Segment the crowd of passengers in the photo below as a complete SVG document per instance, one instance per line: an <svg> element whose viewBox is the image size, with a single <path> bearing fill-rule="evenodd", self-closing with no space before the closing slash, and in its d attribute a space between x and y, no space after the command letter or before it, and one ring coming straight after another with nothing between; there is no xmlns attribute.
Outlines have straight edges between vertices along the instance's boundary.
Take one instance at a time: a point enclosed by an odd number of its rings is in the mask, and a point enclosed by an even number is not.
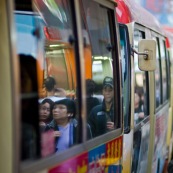
<svg viewBox="0 0 173 173"><path fill-rule="evenodd" d="M44 86L47 91L47 97L39 101L40 106L39 110L40 126L40 131L46 133L44 132L52 131L55 138L55 152L65 150L78 142L77 140L78 122L76 116L75 118L76 112L76 104L77 100L74 100L66 97L66 92L62 89L55 89L56 82L53 77L49 77L44 81ZM95 86L94 80L88 79L86 80L87 98L87 121L88 119L87 128L87 138L90 139L97 136L101 135L116 128L114 122L114 109L113 104L114 90L113 79L110 77L105 77L103 81L103 87L102 91L103 97L103 101L100 103L97 97L93 97Z"/></svg>

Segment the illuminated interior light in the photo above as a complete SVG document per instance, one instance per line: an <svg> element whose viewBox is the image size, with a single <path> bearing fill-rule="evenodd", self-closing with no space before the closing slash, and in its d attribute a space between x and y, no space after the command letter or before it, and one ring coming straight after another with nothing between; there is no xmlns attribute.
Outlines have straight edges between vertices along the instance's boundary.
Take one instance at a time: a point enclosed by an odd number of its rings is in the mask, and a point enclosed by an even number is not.
<svg viewBox="0 0 173 173"><path fill-rule="evenodd" d="M95 60L111 60L111 58L110 57L106 57L105 55L105 57L101 56L94 57Z"/></svg>
<svg viewBox="0 0 173 173"><path fill-rule="evenodd" d="M102 64L102 62L100 61L93 61L93 64Z"/></svg>
<svg viewBox="0 0 173 173"><path fill-rule="evenodd" d="M65 46L61 44L62 45L56 45L58 44L54 45L49 45L49 47L56 47Z"/></svg>

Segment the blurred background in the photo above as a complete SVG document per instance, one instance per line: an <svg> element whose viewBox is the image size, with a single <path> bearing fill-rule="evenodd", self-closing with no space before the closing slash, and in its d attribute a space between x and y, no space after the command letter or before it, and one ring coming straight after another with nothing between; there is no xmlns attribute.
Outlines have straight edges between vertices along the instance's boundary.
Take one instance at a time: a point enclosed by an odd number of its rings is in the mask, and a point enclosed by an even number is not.
<svg viewBox="0 0 173 173"><path fill-rule="evenodd" d="M159 21L163 26L172 32L173 32L173 0L135 0L135 2L136 2L142 6L147 10L153 14Z"/></svg>

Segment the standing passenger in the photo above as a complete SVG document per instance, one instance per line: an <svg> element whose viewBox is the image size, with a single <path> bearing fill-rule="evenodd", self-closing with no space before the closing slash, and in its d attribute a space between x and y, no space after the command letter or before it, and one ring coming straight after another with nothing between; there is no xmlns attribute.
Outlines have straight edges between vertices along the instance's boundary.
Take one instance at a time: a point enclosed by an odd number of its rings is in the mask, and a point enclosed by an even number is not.
<svg viewBox="0 0 173 173"><path fill-rule="evenodd" d="M49 97L50 96L54 96L55 86L56 86L56 82L54 78L50 76L49 76L45 79L44 84L44 86L47 92L47 96Z"/></svg>
<svg viewBox="0 0 173 173"><path fill-rule="evenodd" d="M86 99L87 105L87 116L88 116L93 107L97 106L98 104L99 106L99 102L98 98L94 97L93 96L96 85L94 81L91 79L87 79L86 82L86 89L87 99L86 97L87 101Z"/></svg>
<svg viewBox="0 0 173 173"><path fill-rule="evenodd" d="M44 84L44 86L46 90L47 94L47 97L45 98L48 98L52 100L54 102L62 99L66 97L66 91L62 88L56 88L56 82L54 78L50 76L49 76L45 79ZM41 102L45 99L39 99L39 102Z"/></svg>
<svg viewBox="0 0 173 173"><path fill-rule="evenodd" d="M40 103L39 115L40 123L39 122L40 126L40 130L41 132L44 131L45 128L47 124L51 122L53 118L52 115L52 110L54 102L50 99L46 98Z"/></svg>
<svg viewBox="0 0 173 173"><path fill-rule="evenodd" d="M101 135L105 133L114 129L115 128L114 121L114 108L113 104L114 96L114 91L113 78L109 77L105 77L103 83L103 88L102 92L104 97L104 99L101 105L96 106L92 109L90 114L89 117L88 122L91 127L92 133L94 137Z"/></svg>
<svg viewBox="0 0 173 173"><path fill-rule="evenodd" d="M73 101L73 100L65 98L65 99L60 100L55 102L53 108L53 119L51 123L47 125L45 131L51 130L52 129L54 130L55 142L56 151L62 151L67 149L76 143L77 143L77 136L76 138L78 124L76 120L74 118L76 110L75 109L75 105Z"/></svg>
<svg viewBox="0 0 173 173"><path fill-rule="evenodd" d="M144 120L144 115L143 104L140 103L142 103L140 94L137 92L135 93L134 104L134 123L135 125L139 123L143 118Z"/></svg>

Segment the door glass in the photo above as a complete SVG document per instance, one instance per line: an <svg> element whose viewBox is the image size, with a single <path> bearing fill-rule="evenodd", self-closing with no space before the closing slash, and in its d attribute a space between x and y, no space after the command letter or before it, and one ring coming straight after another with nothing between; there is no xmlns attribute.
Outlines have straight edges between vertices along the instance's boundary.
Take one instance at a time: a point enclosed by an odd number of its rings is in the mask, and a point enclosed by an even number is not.
<svg viewBox="0 0 173 173"><path fill-rule="evenodd" d="M160 45L161 59L162 75L162 92L163 90L162 94L163 102L165 102L168 98L168 80L167 76L168 76L167 72L167 68L166 59L167 61L166 56L166 54L165 49L166 51L165 46L165 42L162 40L160 40Z"/></svg>
<svg viewBox="0 0 173 173"><path fill-rule="evenodd" d="M127 45L126 40L127 42L127 36L124 27L120 25L119 27L120 31L120 45L121 49L122 65L122 74L123 92L122 90L123 96L123 102L124 120L124 128L125 130L129 130L130 118L130 94L131 96L130 90L131 92L130 85L130 67L129 56L130 58L129 52L126 45Z"/></svg>
<svg viewBox="0 0 173 173"><path fill-rule="evenodd" d="M88 124L91 129L92 137L96 137L104 134L118 128L118 122L115 117L115 92L114 94L115 86L115 80L114 76L115 74L113 68L113 60L111 48L112 43L111 36L110 22L111 14L113 15L110 10L104 7L93 1L89 0L83 0L82 3L84 11L83 17L83 21L84 29L83 36L86 40L85 51L88 47L88 58L85 53L86 70L87 69L91 70L87 72L86 82L87 104L87 114ZM84 33L88 33L87 37Z"/></svg>
<svg viewBox="0 0 173 173"><path fill-rule="evenodd" d="M134 118L134 124L136 125L142 121L146 116L148 116L147 108L148 106L146 87L147 73L142 71L138 68L138 58L136 53L134 56L135 75L135 90L134 107L134 113L135 111ZM138 44L139 40L140 40L145 37L144 32L137 30L135 30L134 35L134 39L135 49L138 50Z"/></svg>
<svg viewBox="0 0 173 173"><path fill-rule="evenodd" d="M161 104L161 72L160 61L159 54L159 50L158 37L157 39L153 38L155 39L157 44L156 49L156 63L155 78L155 89L156 87L155 92L156 99L155 100L156 108L160 106Z"/></svg>
<svg viewBox="0 0 173 173"><path fill-rule="evenodd" d="M25 130L22 130L22 155L24 154L23 160L36 157L31 153L35 152L43 157L54 153L63 151L77 144L79 140L79 135L78 116L78 107L75 101L77 98L76 90L78 90L76 70L77 70L75 52L75 42L72 23L73 23L71 8L69 0L59 0L52 3L46 1L34 0L34 5L37 13L27 13L27 17L17 18L19 22L17 26L18 38L18 53L20 58L21 72L22 88L21 92L22 96L22 128ZM29 88L30 84L36 82L34 92L31 92L32 87ZM34 64L26 63L30 57L31 61L35 61ZM37 98L34 103L32 100L28 102L32 97ZM37 127L37 132L33 131L33 127ZM35 18L35 23L30 19ZM31 28L33 24L35 28ZM22 52L25 55L21 55Z"/></svg>
<svg viewBox="0 0 173 173"><path fill-rule="evenodd" d="M136 53L134 56L135 77L135 85L134 104L134 121L135 129L134 133L133 150L133 151L132 172L137 173L135 172L139 172L143 169L145 173L146 172L147 164L145 161L148 154L149 143L148 138L148 134L145 129L147 129L148 125L145 125L145 128L141 122L149 115L149 106L147 86L148 84L148 73L140 70L138 67L138 56ZM134 33L134 45L136 50L138 50L138 44L140 40L145 38L145 33L136 29ZM142 163L144 166L141 168ZM144 149L145 153L144 155L143 151Z"/></svg>

